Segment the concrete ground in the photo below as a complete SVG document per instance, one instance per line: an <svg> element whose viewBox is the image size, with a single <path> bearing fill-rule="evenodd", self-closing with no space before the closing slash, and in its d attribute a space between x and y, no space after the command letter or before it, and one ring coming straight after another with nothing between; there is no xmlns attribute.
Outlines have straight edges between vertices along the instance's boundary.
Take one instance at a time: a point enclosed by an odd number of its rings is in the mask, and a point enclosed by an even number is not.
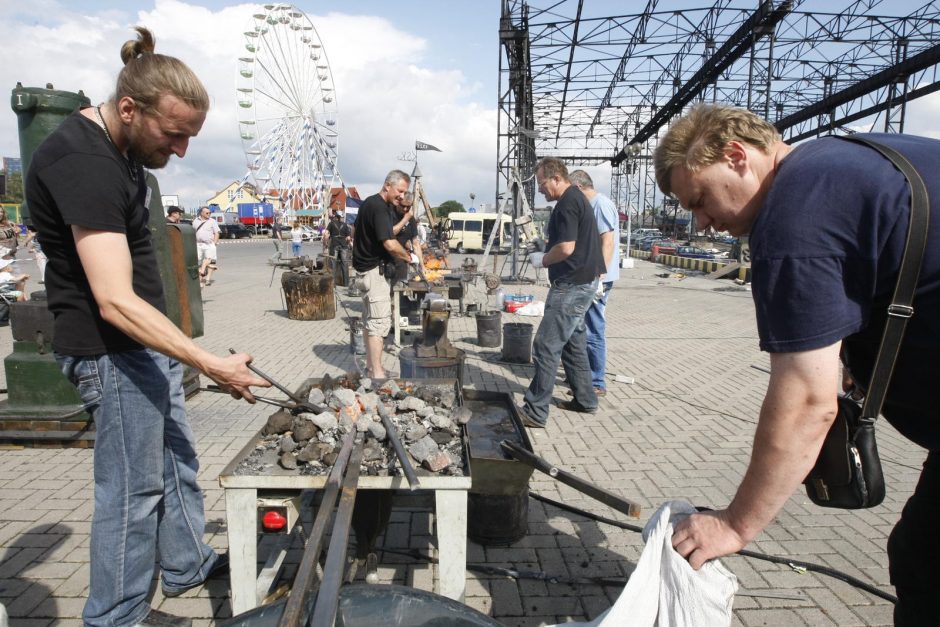
<svg viewBox="0 0 940 627"><path fill-rule="evenodd" d="M541 473L533 474L530 491L606 517L642 525L662 502L682 498L700 506L723 507L728 503L747 466L756 419L767 380L768 356L759 352L750 291L727 281L671 274L670 269L638 260L635 268L624 271L611 296L608 312L608 372L634 378L634 383L611 383L597 415L573 414L553 408L548 429L529 432L537 454L582 477L644 506L640 520L629 519ZM79 624L88 584L88 545L92 506L92 450L9 447L0 452L0 597L14 625ZM592 619L611 605L623 586L567 581L584 578L625 579L644 548L641 535L530 499L527 536L509 547L486 547L469 542L468 563L547 574L545 578L521 579L467 572L467 604L508 625L529 626ZM323 322L290 321L286 316L277 278L265 262L272 250L269 241L223 242L215 284L204 290L205 334L198 343L220 354L232 347L253 354L257 366L291 388L307 378L353 369L344 314ZM870 510L851 512L818 508L799 491L749 549L833 567L889 592L885 541L916 481L925 452L899 437L885 421L878 421L878 437L889 491L884 504ZM751 558L732 557L722 560L741 582L734 604L734 625L891 625L892 605L838 580ZM265 421L272 408L235 401L224 395L200 393L186 403L200 451L210 544L222 550L227 544L224 500L217 475ZM498 349L479 349L474 318L454 317L450 326L450 340L467 352L466 385L480 389L511 392L519 399L531 376L531 366L500 363ZM193 617L200 626L231 615L226 586L217 582L173 600L164 598L156 584L151 605L164 611ZM416 506L395 511L383 544L387 549L434 551L433 518L429 509ZM405 555L386 553L380 569L381 580L432 590L434 568ZM0 328L0 354L11 353L11 333ZM544 298L546 287L508 288ZM504 313L502 321L539 322L534 319ZM386 366L398 370L396 357L386 353ZM293 554L286 572L291 573L299 556ZM307 244L310 253L319 252L319 244ZM565 387L558 386L555 397L564 398Z"/></svg>

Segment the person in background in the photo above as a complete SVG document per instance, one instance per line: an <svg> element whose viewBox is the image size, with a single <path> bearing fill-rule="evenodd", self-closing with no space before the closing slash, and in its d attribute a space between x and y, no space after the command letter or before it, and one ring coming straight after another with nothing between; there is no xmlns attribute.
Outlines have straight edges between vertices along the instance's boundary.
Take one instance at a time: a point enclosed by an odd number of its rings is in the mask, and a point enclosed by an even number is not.
<svg viewBox="0 0 940 627"><path fill-rule="evenodd" d="M195 232L197 247L199 270L202 285L207 286L212 284L212 273L217 267L217 244L220 238L221 230L217 221L210 216L210 207L204 206L200 208L198 217L194 219L192 225Z"/></svg>
<svg viewBox="0 0 940 627"><path fill-rule="evenodd" d="M601 248L606 270L601 279L599 289L585 317L587 336L588 357L592 375L592 383L596 394L601 397L607 395L606 378L606 306L613 284L619 277L620 255L619 248L620 232L618 211L612 200L594 189L592 178L583 170L575 170L570 175L570 181L582 191L592 207L601 241Z"/></svg>
<svg viewBox="0 0 940 627"><path fill-rule="evenodd" d="M406 192L402 201L396 208L395 214L392 218L394 222L392 229L396 239L407 251L413 253L419 259L418 269L423 277L425 273L423 263L423 251L419 238L413 210L414 195L410 192ZM408 281L409 263L396 258L391 281Z"/></svg>
<svg viewBox="0 0 940 627"><path fill-rule="evenodd" d="M44 284L45 272L47 262L47 258L43 251L40 243L37 237L37 232L34 225L27 225L28 232L23 245L28 250L34 253L35 259L38 267L39 277L37 283Z"/></svg>
<svg viewBox="0 0 940 627"><path fill-rule="evenodd" d="M392 230L392 220L398 206L403 202L410 183L410 176L400 170L392 170L386 177L381 191L367 198L360 206L353 241L353 266L357 274L358 287L363 294L367 376L377 379L385 379L391 376L382 365L381 360L384 339L391 327L391 305L389 284L384 275L386 266L394 259L417 263L418 259L414 254L408 253L394 237Z"/></svg>
<svg viewBox="0 0 940 627"><path fill-rule="evenodd" d="M344 286L349 286L349 271L348 266L350 250L352 245L352 228L345 222L343 213L339 211L334 211L331 216L331 220L324 231L321 242L324 249L335 262L339 264L341 281Z"/></svg>
<svg viewBox="0 0 940 627"><path fill-rule="evenodd" d="M0 291L3 291L5 296L14 298L18 301L23 301L28 300L26 282L30 276L25 274L14 275L10 271L13 261L10 259L0 259Z"/></svg>
<svg viewBox="0 0 940 627"><path fill-rule="evenodd" d="M18 225L9 220L5 208L0 205L0 258L11 258L15 257L18 246L18 238L19 230Z"/></svg>
<svg viewBox="0 0 940 627"><path fill-rule="evenodd" d="M301 253L303 238L303 230L300 224L296 219L292 224L292 227L290 231L292 256L296 257L300 257Z"/></svg>
<svg viewBox="0 0 940 627"><path fill-rule="evenodd" d="M144 27L136 27L137 37L121 46L122 67L112 98L96 107L85 107L66 118L34 152L24 185L32 219L49 260L46 277L48 306L54 316L53 351L63 373L76 387L97 428L94 449L94 509L90 533L90 584L82 617L85 625L110 627L132 625L189 626L192 620L149 608L155 564L159 567L162 598L177 596L228 570L228 558L205 543L204 497L197 480L199 470L196 443L185 413L182 363L198 369L234 397L254 401L250 387L271 385L248 370L248 354L217 356L200 347L169 320L150 230L145 169L162 169L173 155L184 157L190 140L200 132L209 107L209 95L195 74L177 58L154 53L154 35Z"/></svg>
<svg viewBox="0 0 940 627"><path fill-rule="evenodd" d="M585 413L596 413L598 401L591 382L587 351L584 316L596 292L599 277L605 270L600 240L593 212L583 193L571 184L564 161L556 158L545 158L536 166L536 182L548 202L557 201L548 221L546 252L530 253L529 260L533 267L547 267L551 286L545 304L544 315L536 333L532 350L535 373L524 395L524 404L519 410L525 424L531 428L544 428L547 422L558 365L562 364L573 394L573 399L557 403L562 409Z"/></svg>
<svg viewBox="0 0 940 627"><path fill-rule="evenodd" d="M834 137L823 137L790 147L772 124L749 111L728 106L700 105L672 123L653 156L658 187L693 212L697 228L731 232L735 236L749 235L753 293L761 349L770 353L770 378L757 423L750 463L728 508L694 514L677 524L671 543L695 570L711 559L737 552L755 539L774 518L813 467L837 412L837 395L845 386L840 360L863 391L869 384L896 285L910 222L911 189L904 175L875 149ZM908 318L881 414L899 433L927 451L920 478L887 542L890 577L898 595L893 618L897 625L940 625L936 565L940 560L940 424L934 390L937 369L934 365L940 344L940 200L940 141L901 134L874 134L869 137L898 151L921 173L929 194L930 226L911 313L891 312Z"/></svg>
<svg viewBox="0 0 940 627"><path fill-rule="evenodd" d="M180 223L182 215L182 209L177 206L169 206L166 213L167 214L166 219L168 223L172 223L176 224Z"/></svg>

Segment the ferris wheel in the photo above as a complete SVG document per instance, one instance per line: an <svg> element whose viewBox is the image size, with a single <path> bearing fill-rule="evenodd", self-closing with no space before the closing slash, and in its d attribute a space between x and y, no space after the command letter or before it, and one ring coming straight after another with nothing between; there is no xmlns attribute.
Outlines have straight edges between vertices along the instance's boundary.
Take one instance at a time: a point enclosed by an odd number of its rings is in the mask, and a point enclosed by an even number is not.
<svg viewBox="0 0 940 627"><path fill-rule="evenodd" d="M248 168L245 180L253 179L259 194L279 200L283 211L290 216L303 209L322 209L330 204L330 190L338 180L337 159L338 127L335 86L325 51L313 24L301 10L289 4L265 4L252 18L244 34L244 54L238 61L237 94L238 124Z"/></svg>

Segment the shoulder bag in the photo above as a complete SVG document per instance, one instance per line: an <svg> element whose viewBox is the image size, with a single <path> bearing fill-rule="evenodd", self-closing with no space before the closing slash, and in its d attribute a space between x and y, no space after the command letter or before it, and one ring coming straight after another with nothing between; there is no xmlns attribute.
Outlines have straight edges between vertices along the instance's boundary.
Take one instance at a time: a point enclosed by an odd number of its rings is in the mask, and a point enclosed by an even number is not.
<svg viewBox="0 0 940 627"><path fill-rule="evenodd" d="M911 191L911 210L906 243L893 296L887 310L887 321L863 405L845 397L839 397L837 416L826 437L816 463L804 481L809 498L816 504L825 507L848 509L870 508L879 505L885 497L885 484L875 438L875 423L881 411L907 322L914 312L912 304L924 252L929 221L929 198L922 178L906 157L889 147L866 137L844 135L841 139L866 145L876 150L893 163L906 177Z"/></svg>

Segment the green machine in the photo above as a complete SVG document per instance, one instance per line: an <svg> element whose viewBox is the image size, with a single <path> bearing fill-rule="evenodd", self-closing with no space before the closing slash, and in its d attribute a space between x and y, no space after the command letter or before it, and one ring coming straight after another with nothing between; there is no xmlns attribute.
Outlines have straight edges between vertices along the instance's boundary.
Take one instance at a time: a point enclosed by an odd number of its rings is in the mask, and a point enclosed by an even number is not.
<svg viewBox="0 0 940 627"><path fill-rule="evenodd" d="M13 337L13 352L4 359L8 396L0 402L0 442L78 446L90 446L94 439L94 427L75 389L60 371L51 350L54 331L53 317L46 307L45 291L32 293L30 301L14 303L11 307L11 325ZM204 326L194 233L190 225L167 225L156 179L148 172L147 183L150 188L150 225L167 302L168 317L190 337L201 337ZM50 83L44 88L25 88L18 82L11 96L11 106L18 118L20 148L24 174L28 170L32 154L42 141L69 115L82 106L90 105L89 99L80 91L76 93L55 90ZM199 388L198 371L187 368L184 378L184 386L188 397ZM27 201L21 213L23 222L30 223Z"/></svg>

